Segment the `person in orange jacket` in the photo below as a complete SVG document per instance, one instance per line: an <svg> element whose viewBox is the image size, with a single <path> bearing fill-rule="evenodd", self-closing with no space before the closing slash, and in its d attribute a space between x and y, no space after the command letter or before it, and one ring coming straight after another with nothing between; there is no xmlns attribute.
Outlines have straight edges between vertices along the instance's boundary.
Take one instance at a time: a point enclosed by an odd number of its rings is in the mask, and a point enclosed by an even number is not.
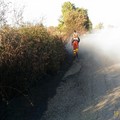
<svg viewBox="0 0 120 120"><path fill-rule="evenodd" d="M80 39L78 34L75 29L74 32L72 36L72 41L73 51L74 57L77 57L78 59L78 52Z"/></svg>

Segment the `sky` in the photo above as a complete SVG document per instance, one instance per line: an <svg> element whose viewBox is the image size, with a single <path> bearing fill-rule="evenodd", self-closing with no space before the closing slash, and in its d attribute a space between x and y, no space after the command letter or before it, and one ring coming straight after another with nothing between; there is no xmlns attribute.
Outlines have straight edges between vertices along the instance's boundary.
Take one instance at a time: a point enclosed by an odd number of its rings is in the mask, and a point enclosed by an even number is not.
<svg viewBox="0 0 120 120"><path fill-rule="evenodd" d="M58 20L62 14L61 11L62 6L64 2L70 1L72 3L77 7L84 8L88 10L88 15L94 26L99 23L103 23L105 25L115 25L115 26L119 24L120 27L120 15L119 13L120 9L119 4L119 0L9 0L10 1L17 7L15 8L21 8L19 7L25 6L23 14L24 19L22 20L26 21L35 22L39 21L43 19L43 21L44 25L49 26L57 26L58 24ZM7 1L9 1L8 0L4 0Z"/></svg>

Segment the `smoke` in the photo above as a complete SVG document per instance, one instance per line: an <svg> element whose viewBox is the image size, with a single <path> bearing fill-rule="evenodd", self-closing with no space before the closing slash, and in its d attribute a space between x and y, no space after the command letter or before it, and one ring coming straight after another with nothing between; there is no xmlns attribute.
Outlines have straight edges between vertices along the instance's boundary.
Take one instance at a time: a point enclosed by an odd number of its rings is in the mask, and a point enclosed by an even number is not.
<svg viewBox="0 0 120 120"><path fill-rule="evenodd" d="M89 51L93 51L97 54L102 54L109 58L110 60L115 61L120 61L120 28L105 28L105 29L93 31L91 34L88 34L82 37L82 39L81 43L86 44L82 46L84 47L82 48L86 49L89 49Z"/></svg>
<svg viewBox="0 0 120 120"><path fill-rule="evenodd" d="M102 54L110 59L110 60L119 62L120 60L120 28L104 28L106 29L98 30L94 30L92 33L81 36L80 46L79 44L80 49L79 53L84 52L85 50L89 51L90 52L88 53L93 52L98 55L98 54ZM69 41L67 45L66 44L66 49L72 54L71 38L69 38Z"/></svg>

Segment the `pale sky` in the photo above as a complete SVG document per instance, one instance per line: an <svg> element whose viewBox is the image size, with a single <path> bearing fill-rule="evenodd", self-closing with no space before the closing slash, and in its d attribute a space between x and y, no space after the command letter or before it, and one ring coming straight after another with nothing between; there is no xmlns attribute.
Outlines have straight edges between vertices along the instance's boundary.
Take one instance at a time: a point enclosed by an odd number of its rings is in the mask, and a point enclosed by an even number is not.
<svg viewBox="0 0 120 120"><path fill-rule="evenodd" d="M61 8L64 2L69 1L74 4L75 4L76 7L82 7L88 10L88 14L91 21L92 21L93 25L97 25L96 24L101 22L106 25L114 25L119 24L120 26L120 15L119 10L120 12L120 7L119 0L8 0L11 1L17 7L23 6L23 5L25 6L24 13L24 21L37 21L42 18L44 18L44 25L49 26L55 26L58 24L58 20L61 14Z"/></svg>

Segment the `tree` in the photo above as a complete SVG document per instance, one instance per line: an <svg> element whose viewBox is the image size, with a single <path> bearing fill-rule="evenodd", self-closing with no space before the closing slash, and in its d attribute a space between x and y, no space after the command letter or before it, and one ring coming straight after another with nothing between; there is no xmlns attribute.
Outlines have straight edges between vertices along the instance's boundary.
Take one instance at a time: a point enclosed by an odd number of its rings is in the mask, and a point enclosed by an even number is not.
<svg viewBox="0 0 120 120"><path fill-rule="evenodd" d="M70 12L76 9L74 5L75 4L73 4L70 2L65 2L63 6L62 7L63 18L68 12Z"/></svg>
<svg viewBox="0 0 120 120"><path fill-rule="evenodd" d="M15 26L22 25L20 24L24 21L22 21L23 19L23 14L24 6L20 7L22 8L18 7L20 8L16 7L14 9L11 2L5 2L5 0L0 0L0 27L7 26L8 24L11 25L11 24Z"/></svg>
<svg viewBox="0 0 120 120"><path fill-rule="evenodd" d="M58 27L61 32L68 36L72 33L74 29L78 31L82 34L84 32L86 32L90 30L91 28L92 30L92 23L89 18L88 15L87 10L82 8L79 8L75 7L75 5L69 2L65 2L62 7L62 15L59 20L59 25Z"/></svg>
<svg viewBox="0 0 120 120"><path fill-rule="evenodd" d="M23 16L24 6L23 7L18 9L19 8L16 9L15 7L13 10L13 15L12 20L13 18L13 24L16 26L18 26L22 24L23 20Z"/></svg>
<svg viewBox="0 0 120 120"><path fill-rule="evenodd" d="M9 10L9 3L7 3L3 0L0 0L0 26L2 26L6 24L7 22L7 14Z"/></svg>

